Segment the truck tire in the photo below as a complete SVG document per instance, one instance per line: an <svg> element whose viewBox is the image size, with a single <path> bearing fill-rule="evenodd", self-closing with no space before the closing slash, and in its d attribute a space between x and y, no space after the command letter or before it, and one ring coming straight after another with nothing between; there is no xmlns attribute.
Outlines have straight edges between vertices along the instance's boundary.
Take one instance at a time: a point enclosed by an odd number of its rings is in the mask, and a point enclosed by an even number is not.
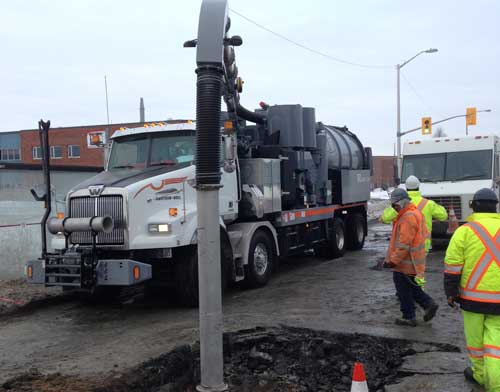
<svg viewBox="0 0 500 392"><path fill-rule="evenodd" d="M182 252L176 265L176 274L175 272L177 299L182 305L190 307L198 307L199 303L198 268L198 255L196 246L189 246ZM221 289L223 295L228 285L228 281L230 277L230 263L232 260L232 252L221 234Z"/></svg>
<svg viewBox="0 0 500 392"><path fill-rule="evenodd" d="M266 232L262 230L257 230L254 234L249 246L248 263L245 267L245 285L250 288L253 288L265 286L268 282L273 271L274 251L272 240Z"/></svg>
<svg viewBox="0 0 500 392"><path fill-rule="evenodd" d="M347 249L352 250L359 250L363 248L365 240L365 220L362 214L356 213L348 218L346 226L346 245Z"/></svg>
<svg viewBox="0 0 500 392"><path fill-rule="evenodd" d="M197 307L199 301L198 278L198 267L197 246L188 246L180 252L179 258L177 261L175 271L175 283L177 298L180 304L190 307Z"/></svg>
<svg viewBox="0 0 500 392"><path fill-rule="evenodd" d="M344 221L340 218L334 218L333 223L332 231L332 235L329 246L329 252L331 257L336 258L342 257L344 255L346 248L346 235Z"/></svg>

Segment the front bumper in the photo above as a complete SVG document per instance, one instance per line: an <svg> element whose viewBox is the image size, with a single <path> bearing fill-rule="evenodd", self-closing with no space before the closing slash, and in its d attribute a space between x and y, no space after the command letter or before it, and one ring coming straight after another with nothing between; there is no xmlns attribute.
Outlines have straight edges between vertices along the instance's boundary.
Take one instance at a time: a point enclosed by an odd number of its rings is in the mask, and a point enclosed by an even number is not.
<svg viewBox="0 0 500 392"><path fill-rule="evenodd" d="M113 259L99 260L96 266L91 273L84 271L86 267L84 266L82 261L79 262L78 256L72 255L68 257L65 255L48 255L49 263L44 259L31 260L27 262L25 269L28 284L43 284L46 286L62 286L78 288L89 288L93 286L130 286L135 285L152 278L152 267L148 264L129 259Z"/></svg>

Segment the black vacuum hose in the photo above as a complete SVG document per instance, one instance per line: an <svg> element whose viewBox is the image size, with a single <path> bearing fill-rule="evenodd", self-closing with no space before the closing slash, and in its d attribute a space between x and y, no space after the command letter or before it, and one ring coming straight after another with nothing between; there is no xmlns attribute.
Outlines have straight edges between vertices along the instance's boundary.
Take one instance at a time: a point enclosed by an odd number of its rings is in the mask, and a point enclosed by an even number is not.
<svg viewBox="0 0 500 392"><path fill-rule="evenodd" d="M221 107L221 97L222 79L223 71L221 67L211 66L203 66L196 69L197 77L196 138L196 185L219 185L221 176L220 167L221 136L220 129Z"/></svg>
<svg viewBox="0 0 500 392"><path fill-rule="evenodd" d="M258 124L264 124L265 122L265 117L264 115L259 113L253 112L245 108L238 103L236 107L236 112L238 116L248 121Z"/></svg>

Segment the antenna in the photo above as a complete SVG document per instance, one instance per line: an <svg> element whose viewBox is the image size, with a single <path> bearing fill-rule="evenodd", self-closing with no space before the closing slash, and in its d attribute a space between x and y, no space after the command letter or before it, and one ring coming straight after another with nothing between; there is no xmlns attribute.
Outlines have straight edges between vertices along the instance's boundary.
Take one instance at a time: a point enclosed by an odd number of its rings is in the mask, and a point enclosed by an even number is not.
<svg viewBox="0 0 500 392"><path fill-rule="evenodd" d="M106 75L104 75L105 91L106 107L107 121L108 127L109 125L109 113L108 96L107 83L107 79Z"/></svg>

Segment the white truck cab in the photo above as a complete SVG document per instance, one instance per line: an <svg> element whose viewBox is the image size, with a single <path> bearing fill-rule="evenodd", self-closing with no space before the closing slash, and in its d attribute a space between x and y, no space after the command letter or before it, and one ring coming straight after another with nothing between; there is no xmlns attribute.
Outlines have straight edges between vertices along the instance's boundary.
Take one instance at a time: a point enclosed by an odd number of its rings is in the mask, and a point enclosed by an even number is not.
<svg viewBox="0 0 500 392"><path fill-rule="evenodd" d="M463 223L472 212L469 206L469 202L476 191L482 188L490 188L499 194L499 138L495 135L479 135L464 137L444 137L405 142L403 149L402 182L410 175L415 175L421 182L420 189L424 197L431 199L444 206L449 211L452 207L459 222ZM447 222L433 225L433 237L439 237L450 236L447 232Z"/></svg>

